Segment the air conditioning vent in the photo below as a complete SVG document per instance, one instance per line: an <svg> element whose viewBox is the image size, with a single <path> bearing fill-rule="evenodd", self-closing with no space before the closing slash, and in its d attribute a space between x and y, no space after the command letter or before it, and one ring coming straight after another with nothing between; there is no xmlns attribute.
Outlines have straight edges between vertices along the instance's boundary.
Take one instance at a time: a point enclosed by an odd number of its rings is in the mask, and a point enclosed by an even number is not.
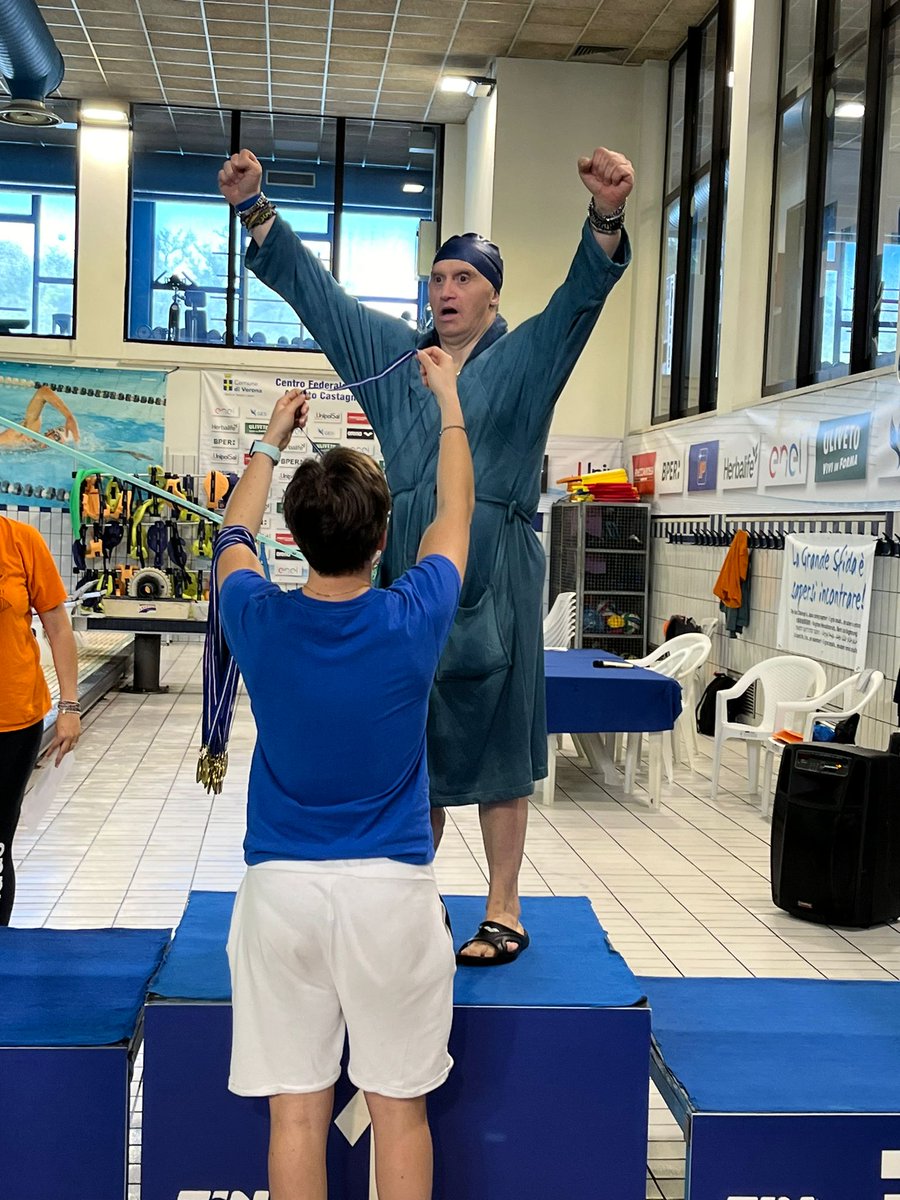
<svg viewBox="0 0 900 1200"><path fill-rule="evenodd" d="M585 60L596 59L601 59L607 56L620 54L626 48L619 46L612 46L585 44L578 44L569 57L569 61L581 59Z"/></svg>
<svg viewBox="0 0 900 1200"><path fill-rule="evenodd" d="M309 188L316 188L316 174L311 172L296 172L269 170L266 174L267 183L288 187Z"/></svg>

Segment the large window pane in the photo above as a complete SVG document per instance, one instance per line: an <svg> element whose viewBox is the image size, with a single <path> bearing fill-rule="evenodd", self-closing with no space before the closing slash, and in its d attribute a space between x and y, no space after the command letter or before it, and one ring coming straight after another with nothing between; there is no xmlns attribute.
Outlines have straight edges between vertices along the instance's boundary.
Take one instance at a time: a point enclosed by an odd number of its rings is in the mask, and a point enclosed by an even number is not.
<svg viewBox="0 0 900 1200"><path fill-rule="evenodd" d="M654 419L668 420L670 409L675 297L677 266L679 211L679 204L676 200L665 212L660 292L657 366L657 378L655 392Z"/></svg>
<svg viewBox="0 0 900 1200"><path fill-rule="evenodd" d="M72 102L54 101L53 108L65 119L62 125L46 129L24 129L6 125L0 127L0 161L3 175L0 184L0 332L49 336L73 336L74 328L73 302L75 267L76 106Z"/></svg>
<svg viewBox="0 0 900 1200"><path fill-rule="evenodd" d="M683 151L684 127L684 114L686 93L687 59L686 50L682 52L672 63L670 79L669 111L668 154L666 177L666 196L680 188Z"/></svg>
<svg viewBox="0 0 900 1200"><path fill-rule="evenodd" d="M228 207L218 195L215 178L229 152L229 114L212 111L167 108L162 106L137 106L134 110L128 336L138 340L162 340L199 343L222 342L225 336L225 300L228 283Z"/></svg>
<svg viewBox="0 0 900 1200"><path fill-rule="evenodd" d="M859 179L866 51L864 43L836 72L826 102L829 116L826 175L819 284L818 327L818 374L825 379L847 374L849 370L859 193Z"/></svg>
<svg viewBox="0 0 900 1200"><path fill-rule="evenodd" d="M776 188L769 307L769 319L766 370L766 385L791 384L796 376L802 282L804 228L806 216L806 187L809 146L809 122L810 94L806 93L781 116Z"/></svg>
<svg viewBox="0 0 900 1200"><path fill-rule="evenodd" d="M413 323L424 321L426 292L417 275L417 254L419 222L434 218L436 152L438 143L438 129L417 124L348 121L346 125L344 207L342 215L339 278L348 291L376 309L401 316Z"/></svg>
<svg viewBox="0 0 900 1200"><path fill-rule="evenodd" d="M688 281L686 343L684 361L684 376L682 388L682 409L686 415L699 411L699 390L701 367L702 337L706 268L708 252L710 180L708 174L700 179L695 186L692 198L691 219L691 269Z"/></svg>
<svg viewBox="0 0 900 1200"><path fill-rule="evenodd" d="M815 30L816 0L785 0L784 42L781 95L796 97L808 90L812 83L812 74Z"/></svg>
<svg viewBox="0 0 900 1200"><path fill-rule="evenodd" d="M715 94L715 67L718 18L714 16L704 27L702 40L696 136L693 166L695 170L702 168L709 163L712 151L714 102Z"/></svg>
<svg viewBox="0 0 900 1200"><path fill-rule="evenodd" d="M887 62L882 173L878 217L877 249L879 272L879 283L873 335L876 339L876 366L891 365L897 351L898 301L900 297L900 24L895 24L887 33Z"/></svg>
<svg viewBox="0 0 900 1200"><path fill-rule="evenodd" d="M247 113L241 114L241 141L257 155L264 167L266 193L278 206L279 212L306 245L319 257L326 269L331 270L334 217L336 120L317 117ZM243 267L248 236L241 228L238 243L239 258L235 265L238 284L235 343L313 349L318 346L291 307Z"/></svg>

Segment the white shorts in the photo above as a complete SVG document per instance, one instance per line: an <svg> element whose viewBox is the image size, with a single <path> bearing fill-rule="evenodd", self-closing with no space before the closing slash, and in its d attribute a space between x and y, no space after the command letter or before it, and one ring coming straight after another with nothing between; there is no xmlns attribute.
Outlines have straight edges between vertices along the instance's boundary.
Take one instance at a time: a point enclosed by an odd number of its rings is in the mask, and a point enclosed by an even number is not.
<svg viewBox="0 0 900 1200"><path fill-rule="evenodd" d="M250 867L238 891L228 941L234 1013L230 1091L248 1096L314 1092L328 1088L338 1080L346 1028L350 1045L349 1077L356 1087L392 1098L419 1097L443 1084L453 1064L447 1048L452 1018L452 993L455 959L432 868L379 859L321 862L272 861Z"/></svg>

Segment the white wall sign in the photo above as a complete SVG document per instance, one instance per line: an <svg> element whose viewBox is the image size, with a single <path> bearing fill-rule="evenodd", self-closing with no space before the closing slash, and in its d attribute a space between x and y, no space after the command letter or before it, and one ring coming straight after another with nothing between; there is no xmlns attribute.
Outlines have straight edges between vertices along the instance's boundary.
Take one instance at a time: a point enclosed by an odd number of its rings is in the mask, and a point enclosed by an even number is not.
<svg viewBox="0 0 900 1200"><path fill-rule="evenodd" d="M684 454L684 448L674 449L667 447L657 452L656 473L656 494L683 494L685 485Z"/></svg>
<svg viewBox="0 0 900 1200"><path fill-rule="evenodd" d="M252 441L264 435L273 406L279 397L289 388L304 388L311 398L307 432L321 452L340 445L357 449L381 461L380 447L360 406L334 373L317 372L315 376L246 370L225 372L205 371L201 373L201 408L199 458L201 480L211 470L241 475ZM286 547L294 547L293 539L285 525L281 509L282 492L302 460L315 454L307 437L296 434L274 472L273 483L262 530ZM305 561L269 548L266 555L272 580L295 587L305 581L308 573Z"/></svg>
<svg viewBox="0 0 900 1200"><path fill-rule="evenodd" d="M745 436L738 436L720 439L719 456L719 479L723 490L757 490L759 475L760 449L760 440Z"/></svg>
<svg viewBox="0 0 900 1200"><path fill-rule="evenodd" d="M789 535L785 546L776 643L778 648L853 670L865 668L875 549L875 541L865 536Z"/></svg>

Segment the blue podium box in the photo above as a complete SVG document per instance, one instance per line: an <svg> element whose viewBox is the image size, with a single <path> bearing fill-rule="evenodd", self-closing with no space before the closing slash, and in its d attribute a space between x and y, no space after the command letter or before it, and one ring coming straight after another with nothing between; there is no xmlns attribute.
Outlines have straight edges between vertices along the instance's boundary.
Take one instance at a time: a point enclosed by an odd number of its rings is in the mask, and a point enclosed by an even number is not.
<svg viewBox="0 0 900 1200"><path fill-rule="evenodd" d="M654 1021L651 1074L687 1137L685 1200L900 1200L900 983L859 981L643 978Z"/></svg>
<svg viewBox="0 0 900 1200"><path fill-rule="evenodd" d="M49 1200L56 1197L83 1197L92 1200L123 1200L127 1196L129 1093L133 1062L140 1042L142 1012L148 981L157 971L170 938L170 930L58 930L4 929L0 929L0 1200Z"/></svg>
<svg viewBox="0 0 900 1200"><path fill-rule="evenodd" d="M642 989L619 955L612 950L586 898L525 899L522 918L532 937L532 947L514 964L501 968L457 971L451 1052L456 1063L448 1082L428 1098L435 1147L434 1200L550 1200L645 1200L650 1023ZM230 985L224 948L234 895L224 893L193 893L165 964L153 986L146 1011L143 1092L142 1200L267 1199L268 1102L234 1096L227 1091L231 1029ZM371 1147L365 1104L344 1073L336 1089L335 1117L328 1148L329 1200L369 1200ZM469 933L483 916L483 901L470 896L445 898L455 931Z"/></svg>

